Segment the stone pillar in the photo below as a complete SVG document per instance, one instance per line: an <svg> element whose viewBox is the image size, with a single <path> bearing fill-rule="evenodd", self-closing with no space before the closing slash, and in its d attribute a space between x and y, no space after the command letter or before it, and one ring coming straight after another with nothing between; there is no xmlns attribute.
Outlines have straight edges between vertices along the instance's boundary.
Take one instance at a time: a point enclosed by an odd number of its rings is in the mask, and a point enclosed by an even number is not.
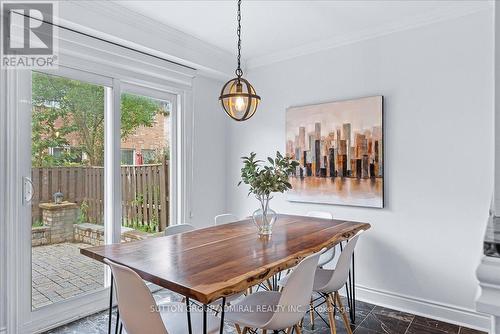
<svg viewBox="0 0 500 334"><path fill-rule="evenodd" d="M39 206L42 209L43 225L50 227L50 244L54 243L73 242L73 224L76 223L78 207L76 203L68 202L62 202L61 204L49 203L40 203Z"/></svg>

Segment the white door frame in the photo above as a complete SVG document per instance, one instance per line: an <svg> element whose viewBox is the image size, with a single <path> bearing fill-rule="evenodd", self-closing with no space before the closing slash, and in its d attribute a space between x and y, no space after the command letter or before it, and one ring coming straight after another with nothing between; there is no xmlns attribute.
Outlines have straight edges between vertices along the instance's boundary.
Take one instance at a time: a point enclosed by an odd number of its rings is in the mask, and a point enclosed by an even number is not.
<svg viewBox="0 0 500 334"><path fill-rule="evenodd" d="M173 181L171 198L178 198L177 205L173 207L170 217L172 223L182 222L189 219L192 176L192 146L193 126L191 81L195 74L179 69L172 71L170 63L161 71L161 61L128 51L119 50L123 60L118 56L115 47L90 39L83 41L81 35L68 38L60 43L60 64L65 64L56 71L42 71L48 73L71 77L75 79L113 87L106 95L106 102L113 112L106 113L106 122L105 147L114 148L105 152L105 196L110 202L105 209L105 220L112 221L121 220L121 193L119 188L120 166L120 119L119 115L121 87L141 87L146 92L166 92L176 94L178 102L175 127L176 154L177 162L173 169L175 176ZM5 136L0 139L5 147L5 193L5 237L6 265L7 331L12 334L23 333L36 333L106 308L108 303L108 289L102 289L86 295L51 305L50 310L41 308L31 313L31 223L29 205L22 203L23 190L21 181L23 176L31 177L31 150L25 148L31 147L31 71L13 70L2 70L2 83L5 87L3 108L5 112ZM120 242L120 229L118 224L108 224L106 242ZM135 63L135 67L130 67L131 56L142 61ZM68 49L64 49L64 42L68 42ZM79 41L76 45L72 44L75 40ZM99 57L94 56L99 51Z"/></svg>

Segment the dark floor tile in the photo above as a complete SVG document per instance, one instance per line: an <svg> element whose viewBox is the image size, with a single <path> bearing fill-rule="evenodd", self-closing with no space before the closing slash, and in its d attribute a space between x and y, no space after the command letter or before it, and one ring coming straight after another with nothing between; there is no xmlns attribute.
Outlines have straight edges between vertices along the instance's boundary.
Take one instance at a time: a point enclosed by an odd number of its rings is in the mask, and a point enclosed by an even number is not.
<svg viewBox="0 0 500 334"><path fill-rule="evenodd" d="M404 322L410 322L414 319L415 315L408 313L396 310L383 307L379 306L375 306L371 313L378 315L385 316L392 318L397 319Z"/></svg>
<svg viewBox="0 0 500 334"><path fill-rule="evenodd" d="M315 325L313 330L310 322L309 313L304 318L303 323L304 333L312 333L316 334L325 333L330 333L328 324L324 322L328 322L328 316L326 312L320 312L321 316L326 320L324 321L315 313L314 323ZM347 333L343 320L340 314L337 312L335 317L336 323L337 333L342 334ZM356 323L357 324L361 323L364 318L358 317ZM357 326L350 324L351 329L353 332Z"/></svg>
<svg viewBox="0 0 500 334"><path fill-rule="evenodd" d="M464 327L460 327L460 329L459 334L488 334L485 332L481 331Z"/></svg>
<svg viewBox="0 0 500 334"><path fill-rule="evenodd" d="M365 302L360 301L356 301L356 310L359 310L357 309L372 311L375 307L376 305Z"/></svg>
<svg viewBox="0 0 500 334"><path fill-rule="evenodd" d="M449 333L432 327L429 327L414 323L412 323L408 329L406 333L407 334L446 334Z"/></svg>
<svg viewBox="0 0 500 334"><path fill-rule="evenodd" d="M360 301L356 301L355 313L356 317L356 322L359 323L358 319L363 320L375 307L375 305L368 303L367 303ZM346 313L347 311L349 314L349 309L348 305L347 300L345 297L341 297L342 301L343 304L346 309Z"/></svg>
<svg viewBox="0 0 500 334"><path fill-rule="evenodd" d="M371 311L377 306L366 302L361 301L357 300L359 301L356 301L356 311L361 310L370 312ZM347 298L343 296L341 296L341 300L345 307L347 308L348 306Z"/></svg>
<svg viewBox="0 0 500 334"><path fill-rule="evenodd" d="M372 311L366 318L359 326L360 328L369 329L378 332L389 334L400 334L405 333L411 322L411 318L410 320L405 319L407 316L404 317L393 312L383 312L391 315L381 314L377 314Z"/></svg>
<svg viewBox="0 0 500 334"><path fill-rule="evenodd" d="M100 328L94 323L85 318L70 324L47 332L47 334L100 334L105 332Z"/></svg>
<svg viewBox="0 0 500 334"><path fill-rule="evenodd" d="M427 318L419 316L415 316L412 325L415 324L421 325L427 327L437 329L450 334L457 334L459 331L459 326L457 325L452 324L440 321Z"/></svg>
<svg viewBox="0 0 500 334"><path fill-rule="evenodd" d="M361 327L359 327L353 332L356 334L385 334L382 332L380 332L373 330Z"/></svg>

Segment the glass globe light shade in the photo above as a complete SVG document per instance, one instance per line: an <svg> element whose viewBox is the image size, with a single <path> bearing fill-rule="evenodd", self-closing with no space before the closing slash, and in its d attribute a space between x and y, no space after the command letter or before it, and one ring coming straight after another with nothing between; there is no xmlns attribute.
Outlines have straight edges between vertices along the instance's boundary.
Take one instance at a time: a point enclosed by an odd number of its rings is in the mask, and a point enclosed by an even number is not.
<svg viewBox="0 0 500 334"><path fill-rule="evenodd" d="M237 121L245 121L252 117L256 112L260 99L252 85L245 79L240 77L237 77L227 82L223 87L219 99L224 110L230 117Z"/></svg>

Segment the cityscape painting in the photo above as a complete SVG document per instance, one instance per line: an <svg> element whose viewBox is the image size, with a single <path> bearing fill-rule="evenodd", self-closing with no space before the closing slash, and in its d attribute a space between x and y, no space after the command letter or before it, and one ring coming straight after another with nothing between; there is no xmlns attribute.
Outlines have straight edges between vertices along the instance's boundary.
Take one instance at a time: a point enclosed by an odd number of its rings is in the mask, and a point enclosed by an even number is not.
<svg viewBox="0 0 500 334"><path fill-rule="evenodd" d="M383 181L384 174L383 145L383 96L374 96L355 99L289 108L286 113L286 151L288 156L298 161L299 165L296 170L289 178L293 188L287 192L287 199L291 201L384 208Z"/></svg>

